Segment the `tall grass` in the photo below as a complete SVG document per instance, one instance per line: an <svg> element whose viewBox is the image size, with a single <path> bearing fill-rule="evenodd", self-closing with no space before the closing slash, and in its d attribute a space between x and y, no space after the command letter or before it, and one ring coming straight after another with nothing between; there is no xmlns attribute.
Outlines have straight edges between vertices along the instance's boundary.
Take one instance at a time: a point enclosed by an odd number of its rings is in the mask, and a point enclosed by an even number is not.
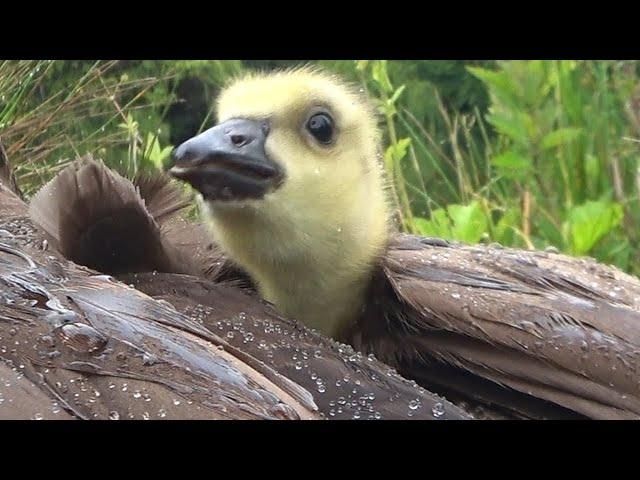
<svg viewBox="0 0 640 480"><path fill-rule="evenodd" d="M392 186L398 222L404 231L468 242L494 242L521 248L554 248L573 255L588 255L640 275L640 63L635 61L510 61L483 63L467 70L484 84L489 96L489 110L479 103L462 111L435 88L424 81L402 84L406 78L393 78L403 67L382 61L322 62L359 83L379 108L387 145L383 158ZM37 188L78 154L94 153L129 175L144 167L160 168L171 150L165 117L170 106L178 101L175 76L188 75L210 79L211 96L219 84L242 69L240 61L141 62L136 68L119 61L94 62L4 61L0 63L0 135L28 194ZM207 106L199 130L211 124L213 110ZM59 84L61 67L74 81Z"/></svg>
<svg viewBox="0 0 640 480"><path fill-rule="evenodd" d="M435 89L433 94L446 131L442 134L420 123L412 113L411 105L403 105L402 86L392 88L397 93L392 110L388 106L393 78L384 80L386 61L357 63L363 83L376 87L368 89L378 98L388 138L387 167L400 200L398 212L404 230L473 243L482 241L526 248L555 248L573 255L588 255L635 273L640 273L640 199L638 178L640 161L640 79L638 62L590 61L498 61L496 69L469 68L485 84L492 102L486 116L477 110L470 114L463 114L446 108ZM402 197L402 191L410 194L410 208Z"/></svg>
<svg viewBox="0 0 640 480"><path fill-rule="evenodd" d="M106 156L107 152L129 142L129 132L117 128L118 124L126 120L130 112L147 106L138 100L159 80L155 78L142 78L129 81L116 82L107 80L106 75L118 63L114 61L98 61L77 72L73 82L53 88L56 62L50 61L0 61L0 135L16 171L20 184L27 194L31 193L78 155L88 153Z"/></svg>

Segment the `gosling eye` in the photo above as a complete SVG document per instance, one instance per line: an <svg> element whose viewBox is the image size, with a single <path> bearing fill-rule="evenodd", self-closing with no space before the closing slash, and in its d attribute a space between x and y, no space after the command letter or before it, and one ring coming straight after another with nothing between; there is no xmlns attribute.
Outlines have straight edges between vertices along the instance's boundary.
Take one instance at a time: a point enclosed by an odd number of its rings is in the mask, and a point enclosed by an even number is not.
<svg viewBox="0 0 640 480"><path fill-rule="evenodd" d="M333 140L334 134L334 125L332 117L326 113L317 113L310 117L306 125L306 127L310 134L320 143L326 145L330 144Z"/></svg>

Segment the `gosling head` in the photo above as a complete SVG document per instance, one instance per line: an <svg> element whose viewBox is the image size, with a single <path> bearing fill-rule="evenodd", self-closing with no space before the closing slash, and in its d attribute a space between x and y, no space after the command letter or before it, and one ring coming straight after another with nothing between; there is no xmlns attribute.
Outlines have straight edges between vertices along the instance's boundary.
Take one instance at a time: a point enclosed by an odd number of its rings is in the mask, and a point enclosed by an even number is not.
<svg viewBox="0 0 640 480"><path fill-rule="evenodd" d="M218 102L218 125L180 145L175 151L172 175L189 183L200 192L203 212L216 240L227 253L253 277L264 297L273 302L280 311L333 336L358 314L375 260L386 244L388 229L388 211L379 156L379 135L373 110L358 92L327 74L315 70L300 69L267 74L252 74L235 81L221 93Z"/></svg>

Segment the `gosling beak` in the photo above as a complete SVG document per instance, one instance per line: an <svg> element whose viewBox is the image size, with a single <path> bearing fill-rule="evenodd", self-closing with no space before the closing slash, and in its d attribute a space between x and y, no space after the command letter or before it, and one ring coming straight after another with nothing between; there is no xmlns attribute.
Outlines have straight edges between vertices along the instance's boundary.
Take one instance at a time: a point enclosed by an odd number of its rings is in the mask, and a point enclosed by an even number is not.
<svg viewBox="0 0 640 480"><path fill-rule="evenodd" d="M232 119L218 125L186 141L175 150L173 156L173 166L168 170L171 175L190 184L201 193L206 200L236 200L259 199L280 186L284 178L284 172L280 166L269 159L265 151L265 143L269 131L267 123L243 119Z"/></svg>

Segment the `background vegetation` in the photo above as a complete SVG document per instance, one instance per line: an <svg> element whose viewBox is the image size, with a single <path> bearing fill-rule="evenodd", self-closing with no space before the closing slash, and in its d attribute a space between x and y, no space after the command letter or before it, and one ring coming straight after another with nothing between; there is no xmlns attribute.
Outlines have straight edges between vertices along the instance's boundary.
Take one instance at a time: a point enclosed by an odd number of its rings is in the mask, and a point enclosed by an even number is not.
<svg viewBox="0 0 640 480"><path fill-rule="evenodd" d="M386 143L384 161L396 195L399 225L406 231L468 242L493 242L524 248L553 248L575 255L588 255L640 275L640 61L319 61L321 65L358 83L379 107ZM276 61L4 61L0 63L0 134L28 195L77 155L92 153L127 175L142 169L161 168L173 147L213 123L212 102L224 81L248 68L272 69L300 62Z"/></svg>

